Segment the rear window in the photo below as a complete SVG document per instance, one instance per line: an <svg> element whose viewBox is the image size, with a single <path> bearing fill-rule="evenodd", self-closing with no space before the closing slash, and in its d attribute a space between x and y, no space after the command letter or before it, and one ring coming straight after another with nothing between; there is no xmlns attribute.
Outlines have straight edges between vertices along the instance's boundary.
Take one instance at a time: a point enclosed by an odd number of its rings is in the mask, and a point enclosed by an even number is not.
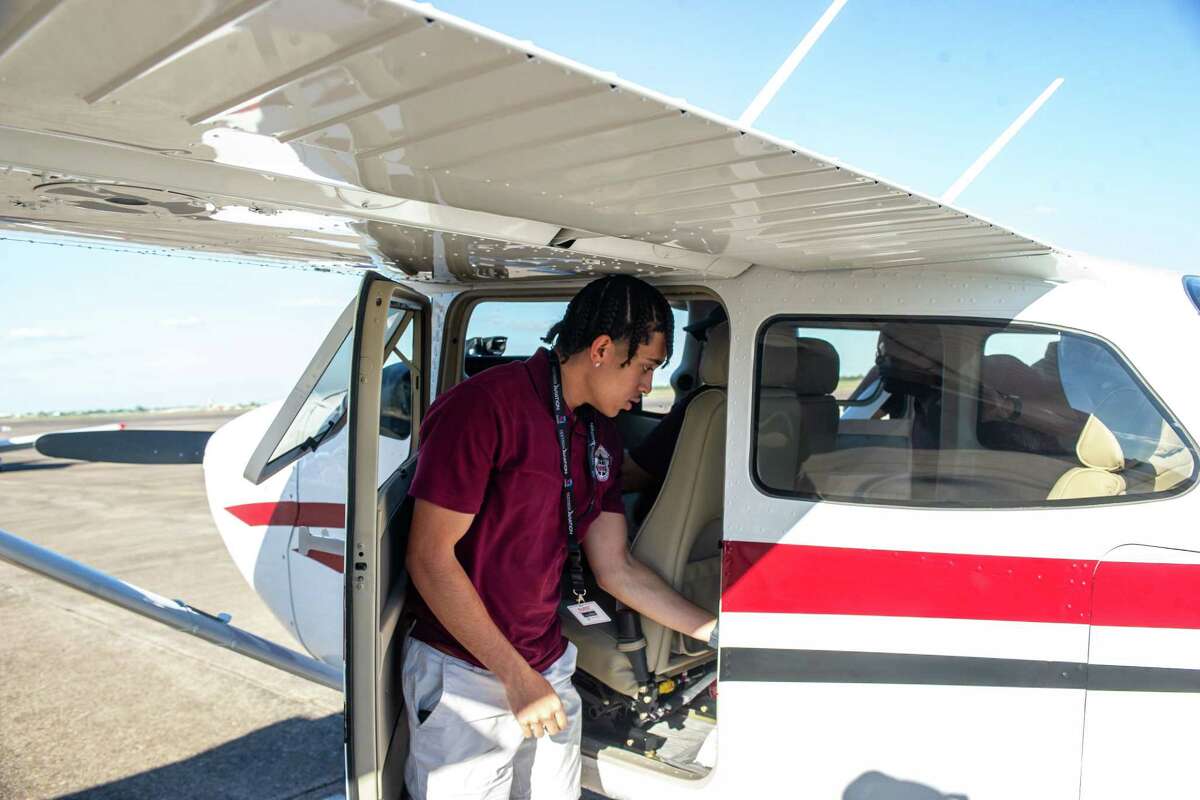
<svg viewBox="0 0 1200 800"><path fill-rule="evenodd" d="M753 472L767 493L803 498L888 504L978 507L1105 503L1178 493L1193 482L1196 458L1181 429L1111 347L1091 337L1053 329L959 321L775 320L764 328L758 341Z"/></svg>

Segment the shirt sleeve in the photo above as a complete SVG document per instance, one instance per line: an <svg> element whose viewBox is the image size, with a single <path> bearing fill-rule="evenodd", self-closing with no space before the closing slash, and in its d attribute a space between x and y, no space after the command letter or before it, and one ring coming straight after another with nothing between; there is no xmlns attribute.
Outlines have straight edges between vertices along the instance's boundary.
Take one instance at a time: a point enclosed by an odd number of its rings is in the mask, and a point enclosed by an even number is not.
<svg viewBox="0 0 1200 800"><path fill-rule="evenodd" d="M474 514L479 512L494 467L497 462L500 439L499 411L489 394L468 381L448 391L434 403L419 428L418 457L416 472L409 490L410 495L456 512Z"/></svg>
<svg viewBox="0 0 1200 800"><path fill-rule="evenodd" d="M601 498L600 506L601 510L625 514L625 508L622 495L622 473L624 453L623 445L619 435L614 430L609 446L612 460L610 480Z"/></svg>

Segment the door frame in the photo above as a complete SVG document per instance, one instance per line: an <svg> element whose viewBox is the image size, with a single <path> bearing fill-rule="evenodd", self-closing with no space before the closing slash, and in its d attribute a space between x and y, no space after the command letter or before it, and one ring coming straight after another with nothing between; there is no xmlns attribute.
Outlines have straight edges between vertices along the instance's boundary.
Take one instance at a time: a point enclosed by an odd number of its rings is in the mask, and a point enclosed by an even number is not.
<svg viewBox="0 0 1200 800"><path fill-rule="evenodd" d="M419 368L412 376L414 392L412 442L408 464L412 463L418 448L419 420L428 406L431 357L430 300L402 284L373 271L365 275L356 301L348 407L349 431L344 613L345 701L344 746L347 798L382 799L385 788L383 774L391 731L379 717L377 701L384 658L379 636L381 611L390 587L381 585L380 540L386 530L379 530L380 491L378 475L381 374L387 355L385 349L389 310L397 304L419 312L414 352Z"/></svg>

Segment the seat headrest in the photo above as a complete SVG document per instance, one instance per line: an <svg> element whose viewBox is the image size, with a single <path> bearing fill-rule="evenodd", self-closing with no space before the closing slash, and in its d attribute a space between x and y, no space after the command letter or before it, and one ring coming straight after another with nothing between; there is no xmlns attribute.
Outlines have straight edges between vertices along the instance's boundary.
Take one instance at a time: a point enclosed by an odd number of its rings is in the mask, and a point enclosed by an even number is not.
<svg viewBox="0 0 1200 800"><path fill-rule="evenodd" d="M760 383L763 387L789 389L799 395L830 395L836 390L840 372L840 359L834 347L827 341L815 338L797 338L790 331L768 333L763 342Z"/></svg>
<svg viewBox="0 0 1200 800"><path fill-rule="evenodd" d="M1118 440L1111 430L1098 418L1092 414L1088 419L1079 437L1076 448L1077 457L1084 466L1114 472L1123 470L1125 465L1124 453Z"/></svg>
<svg viewBox="0 0 1200 800"><path fill-rule="evenodd" d="M728 371L729 349L730 343L728 322L722 322L713 326L708 330L706 339L701 355L699 366L699 376L701 385L722 387L727 385L728 379Z"/></svg>
<svg viewBox="0 0 1200 800"><path fill-rule="evenodd" d="M840 358L832 344L825 340L814 338L800 338L795 341L797 367L796 392L801 395L831 395L836 390L840 373Z"/></svg>
<svg viewBox="0 0 1200 800"><path fill-rule="evenodd" d="M794 389L796 384L797 363L796 344L797 340L790 330L769 330L763 340L759 381L762 387Z"/></svg>

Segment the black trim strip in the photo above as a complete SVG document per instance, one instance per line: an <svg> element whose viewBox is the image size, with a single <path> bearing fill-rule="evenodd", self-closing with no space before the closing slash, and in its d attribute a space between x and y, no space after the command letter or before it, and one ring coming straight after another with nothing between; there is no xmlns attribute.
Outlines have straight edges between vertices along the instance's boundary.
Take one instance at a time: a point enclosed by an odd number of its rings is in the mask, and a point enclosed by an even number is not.
<svg viewBox="0 0 1200 800"><path fill-rule="evenodd" d="M1088 689L1095 691L1200 692L1200 670L993 658L886 653L732 647L720 649L720 679L728 681L763 682L838 683Z"/></svg>
<svg viewBox="0 0 1200 800"><path fill-rule="evenodd" d="M1200 670L1169 668L1105 665L1092 664L1087 667L1087 689L1095 691L1140 691L1163 692L1185 692L1200 693Z"/></svg>

